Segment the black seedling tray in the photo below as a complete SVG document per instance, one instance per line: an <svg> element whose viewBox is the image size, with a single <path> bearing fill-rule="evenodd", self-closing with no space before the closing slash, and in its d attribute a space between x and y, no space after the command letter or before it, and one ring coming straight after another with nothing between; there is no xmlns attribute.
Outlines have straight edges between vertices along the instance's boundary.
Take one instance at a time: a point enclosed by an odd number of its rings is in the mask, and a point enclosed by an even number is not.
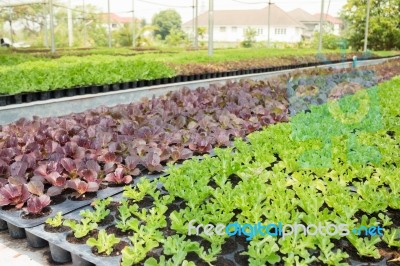
<svg viewBox="0 0 400 266"><path fill-rule="evenodd" d="M121 255L117 256L97 256L92 253L91 248L85 244L76 244L70 243L66 240L66 236L72 231L70 230L60 233L54 233L45 231L44 228L45 224L40 225L32 228L27 228L26 232L30 235L32 240L28 239L29 244L43 242L43 246L47 245L48 241L50 248L50 253L53 261L57 263L65 263L72 260L74 265L102 265L106 266L113 265L120 265ZM86 206L62 216L65 219L69 219L80 220L81 218L79 214L82 210L93 208L90 206ZM110 213L114 218L113 222L111 222L103 226L99 226L97 230L104 229L114 224L115 224L115 218L116 210L112 210ZM113 196L113 201L118 202L123 198L121 190L120 193ZM151 181L166 174L158 174L147 177ZM128 237L122 237L121 240L129 243ZM139 181L138 177L132 185L135 186Z"/></svg>
<svg viewBox="0 0 400 266"><path fill-rule="evenodd" d="M25 219L21 217L25 214L23 210L0 210L0 219L5 221L8 223L20 228L28 228L33 227L39 225L43 223L50 217L56 216L57 212L61 212L65 214L87 205L91 203L94 198L106 198L117 194L122 191L122 187L108 187L98 191L96 196L92 198L86 200L78 201L71 200L68 195L65 196L66 200L59 204L54 205L49 207L52 209L50 214L39 218L33 219Z"/></svg>
<svg viewBox="0 0 400 266"><path fill-rule="evenodd" d="M48 241L50 246L50 251L53 261L60 263L68 262L72 260L73 265L95 265L100 266L119 265L122 257L122 255L114 256L98 256L92 253L92 248L84 244L75 244L71 243L66 240L67 235L72 232L71 230L61 233L56 233L46 232L44 229L44 224L36 227L27 229L27 233L28 233L39 239L39 241ZM217 256L220 259L230 260L235 265L241 265L235 262L235 254L245 249L235 237L228 241L235 242L236 249L227 254ZM67 219L72 219L79 220L82 218L79 215L80 211L91 208L89 205L63 216ZM115 219L116 209L109 214L114 216L114 221L97 228L97 230L105 229L116 224L116 217ZM162 247L154 248L152 252L158 255L162 255ZM113 202L119 202L123 197L121 193L113 197ZM129 237L120 237L121 241L130 242ZM142 208L149 208L154 205L145 206ZM200 237L198 237L198 242L201 242ZM178 208L180 204L176 204Z"/></svg>

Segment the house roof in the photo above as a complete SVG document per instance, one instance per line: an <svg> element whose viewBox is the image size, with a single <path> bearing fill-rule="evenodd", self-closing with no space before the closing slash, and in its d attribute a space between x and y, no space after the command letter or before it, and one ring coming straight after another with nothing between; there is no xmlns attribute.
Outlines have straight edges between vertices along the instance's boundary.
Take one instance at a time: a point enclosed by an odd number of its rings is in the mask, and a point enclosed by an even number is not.
<svg viewBox="0 0 400 266"><path fill-rule="evenodd" d="M300 8L297 8L287 13L291 16L291 17L297 21L302 22L319 22L319 17L318 19L314 16L304 10Z"/></svg>
<svg viewBox="0 0 400 266"><path fill-rule="evenodd" d="M114 13L111 13L110 16L111 23L124 23L122 24L131 23L132 21L132 17L121 17ZM99 15L101 20L104 22L107 22L108 20L108 13L103 13Z"/></svg>
<svg viewBox="0 0 400 266"><path fill-rule="evenodd" d="M262 9L256 10L214 10L214 25L221 26L225 25L250 26L268 25L268 7ZM292 26L304 28L303 24L295 20L279 7L273 4L271 7L271 25L276 26ZM208 26L208 11L199 15L198 20L198 26ZM182 27L192 27L193 20L184 23Z"/></svg>
<svg viewBox="0 0 400 266"><path fill-rule="evenodd" d="M326 14L324 14L324 20L329 22L333 24L343 24L343 22L340 18L334 17L330 15ZM315 18L319 20L320 18L320 13L318 13L313 15Z"/></svg>

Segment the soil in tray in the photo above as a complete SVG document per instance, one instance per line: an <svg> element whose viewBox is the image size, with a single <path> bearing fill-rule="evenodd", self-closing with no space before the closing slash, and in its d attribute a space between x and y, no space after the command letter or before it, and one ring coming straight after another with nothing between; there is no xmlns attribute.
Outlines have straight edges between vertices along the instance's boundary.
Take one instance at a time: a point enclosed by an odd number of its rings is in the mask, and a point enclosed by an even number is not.
<svg viewBox="0 0 400 266"><path fill-rule="evenodd" d="M235 263L232 261L221 256L218 256L218 257L214 264L216 266L235 266Z"/></svg>
<svg viewBox="0 0 400 266"><path fill-rule="evenodd" d="M239 251L234 254L234 258L236 263L238 263L236 264L242 266L246 266L248 265L248 261L249 257L248 255L241 255L240 253L244 252L242 251L244 250L240 251Z"/></svg>
<svg viewBox="0 0 400 266"><path fill-rule="evenodd" d="M8 206L3 206L1 209L1 210L6 211L12 212L16 211L20 211L22 209L19 209L12 205L6 205Z"/></svg>
<svg viewBox="0 0 400 266"><path fill-rule="evenodd" d="M222 249L220 254L223 255L229 254L235 252L238 246L236 242L235 242L233 238L228 238L224 244L222 245Z"/></svg>
<svg viewBox="0 0 400 266"><path fill-rule="evenodd" d="M72 232L68 234L67 233L66 239L69 243L76 244L86 244L86 242L90 237L97 238L98 234L98 230L96 229L94 230L93 230L87 235L85 237L79 238L74 237L73 233Z"/></svg>
<svg viewBox="0 0 400 266"><path fill-rule="evenodd" d="M114 201L110 203L106 208L110 210L110 212L117 212L118 208L120 205L120 204L121 203L117 202Z"/></svg>
<svg viewBox="0 0 400 266"><path fill-rule="evenodd" d="M113 222L114 220L114 216L111 214L107 215L100 223L97 224L100 226L104 226L109 224Z"/></svg>
<svg viewBox="0 0 400 266"><path fill-rule="evenodd" d="M104 254L106 253L99 253L97 252L97 248L95 247L92 248L92 253L97 256L108 257L117 256L121 255L121 250L122 252L123 248L129 245L128 243L124 241L121 241L113 247L113 252L109 255Z"/></svg>
<svg viewBox="0 0 400 266"><path fill-rule="evenodd" d="M83 201L92 199L96 197L97 196L97 192L89 192L84 194L79 197L74 197L70 196L69 199L73 201Z"/></svg>
<svg viewBox="0 0 400 266"><path fill-rule="evenodd" d="M63 226L63 225L57 227L53 227L47 224L45 224L44 227L44 231L52 233L60 233L69 231L71 229L67 226Z"/></svg>
<svg viewBox="0 0 400 266"><path fill-rule="evenodd" d="M388 261L398 258L400 258L400 249L397 247L389 247L385 242L381 241L375 246L378 248L379 252L382 257L386 257ZM387 262L387 265L400 265L400 261L396 262Z"/></svg>
<svg viewBox="0 0 400 266"><path fill-rule="evenodd" d="M51 197L50 207L51 206L52 206L60 204L65 201L66 201L66 197L61 195L59 195Z"/></svg>
<svg viewBox="0 0 400 266"><path fill-rule="evenodd" d="M133 236L133 232L132 231L128 231L124 232L120 229L115 226L116 225L112 225L106 228L107 235L108 234L114 234L115 236L120 238L125 237Z"/></svg>
<svg viewBox="0 0 400 266"><path fill-rule="evenodd" d="M23 219L35 219L47 216L52 212L52 209L49 207L45 207L42 211L42 212L38 214L28 213L22 213L21 216Z"/></svg>

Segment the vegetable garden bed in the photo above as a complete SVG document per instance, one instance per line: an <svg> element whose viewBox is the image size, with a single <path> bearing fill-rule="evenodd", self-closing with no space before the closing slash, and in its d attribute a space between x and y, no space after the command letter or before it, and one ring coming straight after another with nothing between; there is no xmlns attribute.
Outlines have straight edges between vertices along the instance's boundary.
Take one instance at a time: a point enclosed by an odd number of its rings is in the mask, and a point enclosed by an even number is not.
<svg viewBox="0 0 400 266"><path fill-rule="evenodd" d="M22 58L16 57L14 61L5 57L5 61L0 67L0 106L32 102L78 95L91 94L148 86L198 80L239 75L267 72L332 63L347 62L351 61L352 55L328 54L326 59L309 55L285 57L273 57L266 59L258 59L222 62L203 62L198 58L199 63L191 64L184 60L172 59L170 63L167 59L151 60L144 54L141 58L122 56L98 55L88 55L84 57L65 56L57 59L31 58L32 61L24 62ZM368 58L360 56L360 60L367 59L381 58L374 55ZM18 79L14 77L24 77Z"/></svg>
<svg viewBox="0 0 400 266"><path fill-rule="evenodd" d="M339 101L345 110L350 110L360 100L360 96L368 94L371 98L371 108L362 123L349 124L331 123L334 119L328 111L329 105L312 106L310 112L295 115L290 123L280 123L249 135L246 142L237 138L232 148L215 149L215 157L205 155L201 160L194 158L186 161L179 167L170 167L166 175L154 181L141 179L135 187L126 186L122 198L119 194L112 203L111 199L95 202L92 211L81 212L84 223L78 228L73 221L73 232L86 240L88 244L71 244L64 240L57 243L69 250L86 250L85 254L75 253L87 260L104 265L121 261L123 265L292 265L361 265L369 263L376 265L398 265L400 241L400 225L399 148L399 127L400 111L396 104L400 99L397 91L400 85L400 77L373 88L359 91L351 96L346 96ZM385 229L383 237L358 235L352 232L345 237L334 235L305 235L269 236L251 235L249 230L230 238L226 235L208 234L192 235L188 233L189 226L227 224L237 222L241 224L274 223L279 221L284 224L343 223L352 228L381 225ZM324 153L315 158L305 158L304 153L317 148L318 141L303 141L308 137L326 140L326 132L340 130L342 134L336 135L335 157L323 157ZM114 216L114 222L103 222L96 213L108 208ZM66 237L68 233L50 235L41 231L43 226L29 231L49 239ZM112 254L114 246L119 248L119 240L129 243L122 251L122 255ZM90 245L115 256L100 255ZM381 126L373 128L379 111ZM64 219L79 219L77 211ZM351 142L355 137L359 143L357 147L351 147ZM300 140L296 132L307 130ZM94 224L82 233L82 225ZM343 147L347 141L351 149ZM325 163L330 163L329 167L320 167ZM100 263L101 256L107 257ZM71 223L63 221L64 226ZM95 231L98 224L102 225Z"/></svg>
<svg viewBox="0 0 400 266"><path fill-rule="evenodd" d="M311 114L301 113L293 118L291 122L300 141L305 136L318 139L324 127L308 128L311 122L319 121L331 127L335 122L325 118L327 107L309 107L311 103L323 104L328 98L335 99L350 93L362 93L361 87L370 87L399 73L399 61L392 61L379 66L369 67L375 72L365 70L348 73L344 70L314 70L273 79L265 82L243 81L239 83L229 83L222 87L200 88L194 91L182 90L162 97L144 100L138 103L110 108L99 108L82 113L58 118L35 119L31 121L24 119L1 128L0 137L0 203L4 206L1 215L11 206L21 209L26 202L27 210L33 214L42 214L49 203L49 196L55 197L66 190L79 198L91 191L96 192L101 185L121 185L131 183L135 176L162 171L163 165L189 158L194 154L208 153L212 147L231 146L231 141L236 137L243 138L248 134L274 123L288 120L289 103L293 103L293 93L304 100L298 105L291 106L291 114L305 110ZM233 196L217 188L225 188L228 178L234 178L235 188L242 184L251 198L250 186L254 180L246 179L251 172L268 168L264 181L271 182L270 173L287 172L278 179L289 183L287 187L297 193L293 186L301 175L306 175L310 184L326 175L339 176L345 155L331 167L335 175L323 170L301 172L297 166L299 151L305 148L316 148L315 144L306 143L303 147L290 140L288 124L281 124L249 136L250 145L236 139L235 150L216 150L217 158L205 157L203 161L194 160L184 163L182 167L168 169L169 177L161 179L164 189L172 197L155 198L166 206L176 198L193 210L210 200L218 191L228 198ZM398 98L384 94L385 105L380 110L391 110L382 114L384 127L395 140L398 129L392 116L396 106L392 103ZM364 124L355 127L331 128L332 134L343 135L352 138L371 124L372 129L381 129L373 123L373 116ZM315 102L308 94L313 90L313 83L323 86L332 86L333 82L338 89L332 94L326 95ZM238 171L228 175L222 167L231 167L232 152L236 154L242 153L244 148L248 162L237 162ZM213 221L225 221L223 208L205 209L204 217ZM393 210L397 210L398 198L393 197L384 209L368 212L369 205L361 206L360 210L368 215L379 211L383 212L389 204ZM195 244L185 243L194 248L194 252L205 262L212 257ZM325 144L322 155L315 160L319 166L330 159L326 152L332 146L330 142ZM179 233L179 222L193 213L185 217L171 218L171 228ZM398 163L391 158L399 158L395 151L389 154L382 152L386 163ZM127 249L125 253L146 251L144 239L130 240L142 246L142 251ZM347 171L366 173L372 169L359 169L351 165ZM311 214L296 201L295 207L301 213ZM322 192L328 192L323 180L316 189ZM209 253L219 250L213 240L206 238L212 244ZM390 182L383 180L382 185L395 192ZM251 218L253 214L236 215L236 219ZM363 183L353 182L352 189L356 191ZM372 99L378 100L373 89L368 91ZM386 140L375 145L383 147L391 143ZM167 240L182 244L183 239L174 238ZM380 190L380 196L390 199L384 190ZM131 194L140 197L147 193L137 192ZM184 173L185 169L193 163L192 170ZM154 198L160 196L154 191L149 194ZM298 198L312 192L313 188L305 194L296 194ZM310 159L307 155L300 158L305 162ZM362 156L371 153L372 149L364 151ZM325 81L314 77L325 75ZM388 91L388 85L382 85L383 91ZM124 260L132 260L127 253ZM396 241L396 230L391 241ZM270 245L270 239L266 242L261 245ZM370 183L361 189L369 189ZM379 202L375 198L367 202ZM388 218L379 218L387 223ZM374 139L364 137L368 142ZM397 81L388 84L398 85ZM54 216L54 212L45 218ZM242 211L249 212L242 206ZM346 103L348 97L341 101ZM252 138L259 142L254 144ZM228 164L222 158L228 159Z"/></svg>

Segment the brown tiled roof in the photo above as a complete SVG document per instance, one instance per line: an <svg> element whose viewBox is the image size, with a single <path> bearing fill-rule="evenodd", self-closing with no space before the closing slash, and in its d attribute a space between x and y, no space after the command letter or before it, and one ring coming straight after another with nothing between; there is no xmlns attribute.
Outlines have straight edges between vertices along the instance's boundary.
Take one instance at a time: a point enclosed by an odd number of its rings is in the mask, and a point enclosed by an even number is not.
<svg viewBox="0 0 400 266"><path fill-rule="evenodd" d="M319 18L317 18L304 10L300 8L298 8L289 12L288 13L291 17L297 21L302 22L319 22Z"/></svg>
<svg viewBox="0 0 400 266"><path fill-rule="evenodd" d="M121 17L116 14L112 13L111 12L110 17L111 23L121 23L125 24L127 23L131 23L132 19L132 17ZM101 21L106 22L108 21L108 13L101 13L103 14L99 14ZM139 20L137 19L136 19L137 21Z"/></svg>
<svg viewBox="0 0 400 266"><path fill-rule="evenodd" d="M340 18L334 17L330 15L324 14L324 20L329 22L333 24L343 24L343 22ZM315 16L313 17L320 19L320 13L318 13L313 15Z"/></svg>
<svg viewBox="0 0 400 266"><path fill-rule="evenodd" d="M221 25L253 26L264 25L268 25L268 7L262 9L256 10L214 10L214 25L218 26ZM290 17L287 13L277 6L273 4L271 7L271 26L292 26L304 28L304 25ZM208 11L198 16L198 26L208 26ZM193 20L184 23L182 27L191 27Z"/></svg>

